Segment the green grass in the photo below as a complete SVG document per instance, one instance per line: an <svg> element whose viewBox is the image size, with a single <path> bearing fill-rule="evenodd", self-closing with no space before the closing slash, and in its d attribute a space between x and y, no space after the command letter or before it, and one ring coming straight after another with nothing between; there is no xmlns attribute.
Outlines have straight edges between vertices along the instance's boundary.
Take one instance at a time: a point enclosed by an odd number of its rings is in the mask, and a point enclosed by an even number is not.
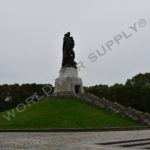
<svg viewBox="0 0 150 150"><path fill-rule="evenodd" d="M124 119L118 116L112 114L101 109L93 107L87 104L77 100L69 99L48 99L41 101L34 104L33 103L31 107L27 107L27 109L23 112L18 113L15 109L16 117L9 121L2 116L9 112L8 111L0 113L0 128L92 128L113 127L127 127L136 126L140 125L140 124L133 121Z"/></svg>

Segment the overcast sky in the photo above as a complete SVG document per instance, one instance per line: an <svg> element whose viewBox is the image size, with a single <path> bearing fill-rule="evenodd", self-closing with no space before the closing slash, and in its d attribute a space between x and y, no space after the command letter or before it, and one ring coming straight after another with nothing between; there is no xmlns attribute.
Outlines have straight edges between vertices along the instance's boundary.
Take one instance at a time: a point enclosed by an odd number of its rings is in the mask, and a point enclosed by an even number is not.
<svg viewBox="0 0 150 150"><path fill-rule="evenodd" d="M61 66L63 37L64 33L70 31L75 41L76 62L83 61L85 68L80 68L79 75L83 80L83 84L86 86L98 84L107 84L111 85L115 83L124 83L128 79L139 73L149 72L150 68L150 63L149 59L150 53L150 0L0 0L0 84L9 83L50 83L54 84L55 79L58 77Z"/></svg>

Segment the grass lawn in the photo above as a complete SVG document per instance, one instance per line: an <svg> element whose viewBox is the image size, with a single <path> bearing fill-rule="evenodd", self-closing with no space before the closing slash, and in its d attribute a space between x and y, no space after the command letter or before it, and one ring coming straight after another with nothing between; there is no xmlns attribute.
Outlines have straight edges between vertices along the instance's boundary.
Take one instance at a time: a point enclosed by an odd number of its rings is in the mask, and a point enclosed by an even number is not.
<svg viewBox="0 0 150 150"><path fill-rule="evenodd" d="M43 100L31 105L31 106L26 107L26 110L22 112L17 112L14 108L15 116L17 117L12 117L12 121L9 121L3 117L3 115L7 116L7 113L13 111L11 110L0 113L0 128L91 128L112 127L123 127L140 126L140 124L130 120L124 119L118 116L112 114L101 109L96 108L89 105L83 102L77 100L69 99L56 99L52 98L54 99L47 99Z"/></svg>

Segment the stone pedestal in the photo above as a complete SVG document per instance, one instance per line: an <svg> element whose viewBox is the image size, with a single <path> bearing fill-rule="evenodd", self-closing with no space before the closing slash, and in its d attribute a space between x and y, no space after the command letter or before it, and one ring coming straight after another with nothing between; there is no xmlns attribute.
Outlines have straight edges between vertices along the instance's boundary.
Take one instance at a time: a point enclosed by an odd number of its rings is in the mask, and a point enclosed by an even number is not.
<svg viewBox="0 0 150 150"><path fill-rule="evenodd" d="M54 94L79 94L83 93L83 88L82 79L78 77L78 73L77 69L70 67L65 67L61 68L61 69L59 73L59 78L56 79L55 84Z"/></svg>

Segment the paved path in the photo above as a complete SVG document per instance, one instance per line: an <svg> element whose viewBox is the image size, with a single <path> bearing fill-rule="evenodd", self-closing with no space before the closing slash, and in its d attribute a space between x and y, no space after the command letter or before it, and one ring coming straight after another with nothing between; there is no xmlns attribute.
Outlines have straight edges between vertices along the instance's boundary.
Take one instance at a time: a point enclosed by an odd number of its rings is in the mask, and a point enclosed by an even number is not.
<svg viewBox="0 0 150 150"><path fill-rule="evenodd" d="M132 150L141 150L146 147L150 147L150 144L145 145L141 145L129 148L124 147L120 147L119 148L120 144L109 144L104 145L98 144L96 143L102 143L114 141L121 141L137 139L146 139L146 141L141 141L141 144L142 143L146 143L150 142L150 141L147 140L150 139L150 130L145 130L141 131L123 131L103 132L62 132L58 133L47 132L49 133L42 132L36 133L32 132L24 133L25 132L17 133L8 133L0 132L0 150ZM140 142L133 142L134 144L136 143L140 143Z"/></svg>

